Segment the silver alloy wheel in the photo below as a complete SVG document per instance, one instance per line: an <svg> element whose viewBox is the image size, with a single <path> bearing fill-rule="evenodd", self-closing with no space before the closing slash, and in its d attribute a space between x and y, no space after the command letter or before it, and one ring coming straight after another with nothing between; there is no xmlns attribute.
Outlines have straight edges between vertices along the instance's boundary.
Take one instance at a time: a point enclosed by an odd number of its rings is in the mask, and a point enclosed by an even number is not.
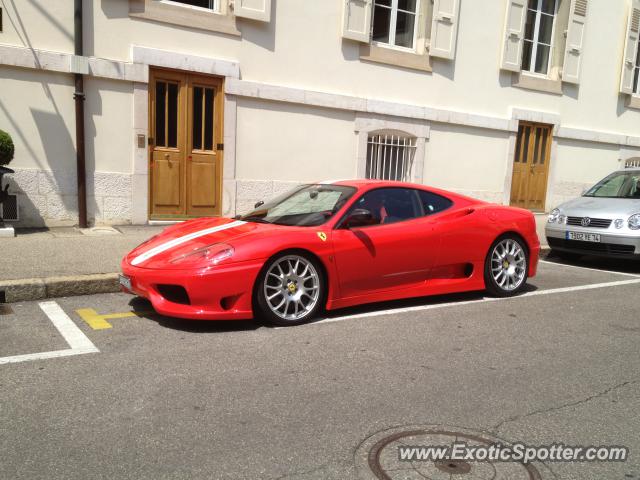
<svg viewBox="0 0 640 480"><path fill-rule="evenodd" d="M267 305L274 314L285 320L296 321L301 319L314 309L319 299L320 293L320 278L314 265L306 258L296 255L288 255L276 260L267 271L264 279L263 290Z"/></svg>
<svg viewBox="0 0 640 480"><path fill-rule="evenodd" d="M522 246L514 239L508 238L498 243L494 248L491 254L491 274L497 286L505 291L512 291L518 288L523 282L526 276L527 261L525 252Z"/></svg>

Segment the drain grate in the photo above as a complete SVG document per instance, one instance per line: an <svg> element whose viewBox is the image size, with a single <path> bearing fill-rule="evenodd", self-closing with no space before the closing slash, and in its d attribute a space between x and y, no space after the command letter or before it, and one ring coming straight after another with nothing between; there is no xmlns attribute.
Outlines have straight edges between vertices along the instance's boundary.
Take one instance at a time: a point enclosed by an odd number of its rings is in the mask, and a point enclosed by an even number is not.
<svg viewBox="0 0 640 480"><path fill-rule="evenodd" d="M458 427L450 427L438 425L416 425L395 428L376 433L365 440L357 449L355 459L360 478L374 480L417 479L447 480L456 478L474 480L505 478L511 480L541 480L555 477L547 466L539 462L527 465L518 462L490 461L478 462L456 461L410 461L400 460L398 448L403 446L422 447L451 445L455 442L471 445L489 446L494 444L509 445L509 443L482 432L478 432Z"/></svg>

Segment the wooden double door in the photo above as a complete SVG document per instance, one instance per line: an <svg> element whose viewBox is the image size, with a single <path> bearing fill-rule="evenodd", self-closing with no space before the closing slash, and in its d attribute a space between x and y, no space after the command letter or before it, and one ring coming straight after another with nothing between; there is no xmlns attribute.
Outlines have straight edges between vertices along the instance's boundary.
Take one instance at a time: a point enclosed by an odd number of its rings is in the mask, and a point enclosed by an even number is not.
<svg viewBox="0 0 640 480"><path fill-rule="evenodd" d="M551 125L526 122L520 122L516 144L514 160L510 205L537 211L544 211L547 188L553 129Z"/></svg>
<svg viewBox="0 0 640 480"><path fill-rule="evenodd" d="M150 132L149 136L150 176L150 219L177 219L202 216L221 215L221 188L223 153L223 100L222 79L154 68L150 73Z"/></svg>

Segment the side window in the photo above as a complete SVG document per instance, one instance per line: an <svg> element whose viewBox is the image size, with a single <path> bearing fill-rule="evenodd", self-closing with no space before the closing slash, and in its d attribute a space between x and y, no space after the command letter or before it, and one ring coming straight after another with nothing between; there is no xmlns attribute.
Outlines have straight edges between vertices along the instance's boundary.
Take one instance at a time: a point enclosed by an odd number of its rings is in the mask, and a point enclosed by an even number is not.
<svg viewBox="0 0 640 480"><path fill-rule="evenodd" d="M355 209L365 209L371 212L374 218L376 224L389 224L416 218L421 215L420 207L417 201L415 193L412 189L400 188L380 188L367 193L360 198L352 207L351 212Z"/></svg>
<svg viewBox="0 0 640 480"><path fill-rule="evenodd" d="M447 209L453 205L452 201L446 198L436 194L426 191L421 190L418 191L421 204L424 211L425 216L434 215L432 214L438 213Z"/></svg>

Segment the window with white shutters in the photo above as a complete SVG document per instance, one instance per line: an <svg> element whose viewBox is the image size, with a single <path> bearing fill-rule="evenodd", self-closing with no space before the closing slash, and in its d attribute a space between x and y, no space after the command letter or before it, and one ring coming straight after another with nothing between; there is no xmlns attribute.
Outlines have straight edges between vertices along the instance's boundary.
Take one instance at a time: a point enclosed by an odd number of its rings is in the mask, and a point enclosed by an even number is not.
<svg viewBox="0 0 640 480"><path fill-rule="evenodd" d="M640 72L640 0L632 0L627 26L622 68L620 90L623 93L634 95L640 95L640 84L639 80Z"/></svg>
<svg viewBox="0 0 640 480"><path fill-rule="evenodd" d="M455 53L460 0L343 0L342 36L348 39L393 49L423 55L428 46L430 56L452 59Z"/></svg>
<svg viewBox="0 0 640 480"><path fill-rule="evenodd" d="M582 67L584 35L590 0L505 0L507 4L502 58L500 68L514 72L524 72L549 79L553 81L579 84Z"/></svg>
<svg viewBox="0 0 640 480"><path fill-rule="evenodd" d="M409 181L411 177L416 148L416 139L412 137L395 134L376 133L369 135L367 145L366 178L371 179L405 181Z"/></svg>
<svg viewBox="0 0 640 480"><path fill-rule="evenodd" d="M632 89L634 94L640 95L640 80L639 82L640 74L640 39L637 47L636 52L635 70L634 74L633 87Z"/></svg>

